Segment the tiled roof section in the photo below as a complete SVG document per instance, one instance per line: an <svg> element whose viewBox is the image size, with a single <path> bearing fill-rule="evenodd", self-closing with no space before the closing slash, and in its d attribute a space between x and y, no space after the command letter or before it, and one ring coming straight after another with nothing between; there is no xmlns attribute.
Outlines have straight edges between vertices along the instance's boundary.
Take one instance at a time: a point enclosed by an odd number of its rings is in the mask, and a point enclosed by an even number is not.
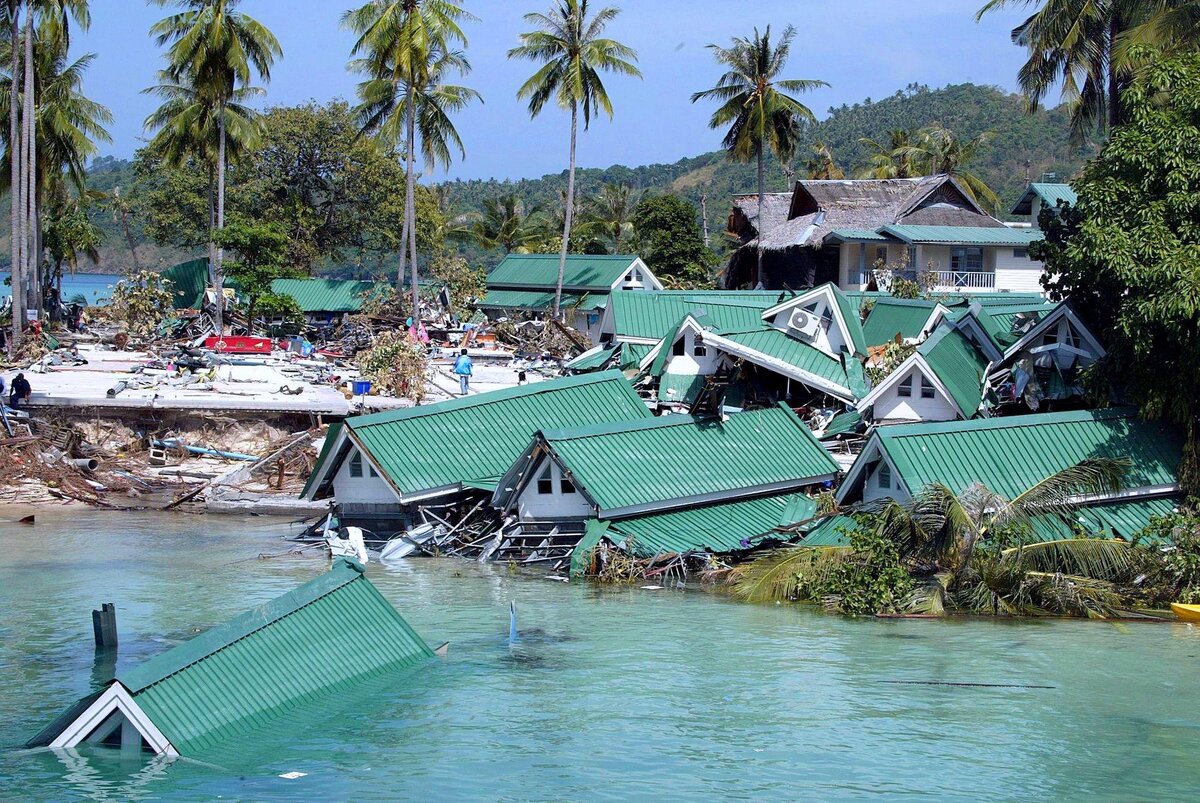
<svg viewBox="0 0 1200 803"><path fill-rule="evenodd" d="M540 435L556 459L570 471L578 487L599 507L601 516L608 518L616 511L641 505L649 510L681 506L699 497L751 495L785 487L794 488L838 473L838 467L801 420L790 410L783 406L734 414L723 420L702 420L684 416L667 416L650 420L544 432Z"/></svg>
<svg viewBox="0 0 1200 803"><path fill-rule="evenodd" d="M483 298L474 305L480 309L523 310L545 310L553 307L555 292L552 285L550 290L531 290L489 289ZM582 305L589 307L599 306L604 296L599 292L563 292L561 298L561 306L566 309Z"/></svg>

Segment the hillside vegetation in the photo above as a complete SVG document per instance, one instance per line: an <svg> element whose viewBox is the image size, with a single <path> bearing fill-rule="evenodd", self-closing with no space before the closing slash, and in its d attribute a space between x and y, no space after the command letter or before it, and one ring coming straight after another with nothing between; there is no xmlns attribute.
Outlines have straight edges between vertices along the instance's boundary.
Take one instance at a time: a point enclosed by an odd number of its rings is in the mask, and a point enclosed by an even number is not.
<svg viewBox="0 0 1200 803"><path fill-rule="evenodd" d="M1082 149L1069 145L1067 112L1060 108L1026 113L1021 97L990 87L962 84L935 89L913 84L889 97L830 109L828 117L810 128L793 166L793 177L802 177L812 143L820 141L829 147L838 163L851 178L866 160L866 151L859 141L863 137L884 140L892 129L918 129L938 122L963 139L991 131L989 141L979 150L971 166L1000 196L1002 210L1010 207L1025 186L1027 176L1035 178L1052 171L1063 181L1075 174L1097 146L1091 142ZM754 191L754 165L733 163L718 151L667 163L630 167L617 165L604 169L581 169L577 174L578 197L584 201L606 183L624 183L643 191L678 194L700 207L702 198L707 200L707 220L713 246L720 249L731 195ZM562 173L515 181L477 180L445 182L441 187L456 214L478 211L486 200L513 191L528 205L557 206L566 186L566 169ZM157 245L146 237L137 213L137 186L130 162L107 157L95 161L89 178L92 188L108 193L117 185L132 207L131 228L142 266L163 267L193 255L185 250ZM96 208L92 216L106 234L99 267L83 263L80 271L120 272L129 265L129 251L121 225L108 208ZM783 168L772 159L767 170L769 191L786 191L790 184ZM7 268L9 218L6 201L0 211L0 268ZM500 257L469 244L461 248L472 262L489 266Z"/></svg>

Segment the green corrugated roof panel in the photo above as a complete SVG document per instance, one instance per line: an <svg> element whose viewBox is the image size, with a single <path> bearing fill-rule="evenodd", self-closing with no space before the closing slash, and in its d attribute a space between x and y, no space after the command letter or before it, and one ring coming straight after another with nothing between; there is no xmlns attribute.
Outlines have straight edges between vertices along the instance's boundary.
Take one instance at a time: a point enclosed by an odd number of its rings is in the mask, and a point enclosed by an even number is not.
<svg viewBox="0 0 1200 803"><path fill-rule="evenodd" d="M409 667L433 656L431 649L366 578L358 566L342 559L327 573L274 600L249 611L117 676L137 703L182 755L193 755L267 723L271 717L366 677Z"/></svg>
<svg viewBox="0 0 1200 803"><path fill-rule="evenodd" d="M557 284L560 259L559 254L508 254L488 276L488 288L506 289L527 288L548 288L552 293ZM596 291L607 293L626 274L638 257L631 255L586 255L572 254L567 257L563 275L563 287L576 291Z"/></svg>
<svg viewBox="0 0 1200 803"><path fill-rule="evenodd" d="M662 402L683 403L690 404L696 401L707 380L707 376L694 374L679 374L668 371L660 375L658 394L658 399Z"/></svg>
<svg viewBox="0 0 1200 803"><path fill-rule="evenodd" d="M1035 182L1030 184L1013 208L1011 214L1016 215L1031 215L1033 198L1038 197L1044 206L1055 208L1060 200L1073 205L1077 203L1077 194L1070 184Z"/></svg>
<svg viewBox="0 0 1200 803"><path fill-rule="evenodd" d="M983 292L967 294L966 298L971 302L980 304L983 308L990 308L996 306L1007 307L1031 305L1053 305L1048 302L1043 294L1034 292L1026 293L997 291L999 292Z"/></svg>
<svg viewBox="0 0 1200 803"><path fill-rule="evenodd" d="M668 327L692 314L705 325L724 330L746 329L759 325L762 311L778 302L781 292L747 291L666 291L650 292L629 290L613 292L608 299L616 338L661 338Z"/></svg>
<svg viewBox="0 0 1200 803"><path fill-rule="evenodd" d="M876 346L892 342L898 334L904 339L916 339L938 303L933 301L882 298L877 300L871 309L863 326L865 341L868 346Z"/></svg>
<svg viewBox="0 0 1200 803"><path fill-rule="evenodd" d="M1123 409L1040 414L951 422L877 427L873 436L886 452L909 491L915 494L928 483L941 483L960 493L978 481L1006 498L1014 497L1051 474L1091 457L1128 458L1133 462L1124 482L1128 488L1175 485L1183 438L1175 428L1161 422L1141 420L1134 411Z"/></svg>
<svg viewBox="0 0 1200 803"><path fill-rule="evenodd" d="M649 345L626 343L621 344L621 353L619 367L623 370L638 368L643 360L650 352L654 347Z"/></svg>
<svg viewBox="0 0 1200 803"><path fill-rule="evenodd" d="M851 409L834 416L824 430L819 439L824 440L855 432L862 421L862 413L856 409Z"/></svg>
<svg viewBox="0 0 1200 803"><path fill-rule="evenodd" d="M338 438L342 428L342 422L330 423L315 465L319 466L329 458L329 454ZM309 477L300 495L302 499L307 496L316 477L315 470Z"/></svg>
<svg viewBox="0 0 1200 803"><path fill-rule="evenodd" d="M1078 508L1070 514L1071 521L1087 536L1116 537L1126 540L1133 540L1143 528L1149 524L1152 517L1169 515L1177 510L1183 499L1177 496L1129 499ZM1076 536L1076 529L1057 516L1042 516L1035 519L1031 524L1036 541L1046 541L1068 539Z"/></svg>
<svg viewBox="0 0 1200 803"><path fill-rule="evenodd" d="M840 547L849 545L849 539L843 531L853 530L856 526L852 517L843 515L834 515L822 520L806 533L800 542L800 546L811 546L816 547L827 546Z"/></svg>
<svg viewBox="0 0 1200 803"><path fill-rule="evenodd" d="M357 312L362 310L363 301L381 285L368 281L309 278L307 279L277 279L272 282L271 287L273 293L292 297L304 313L326 312L343 313Z"/></svg>
<svg viewBox="0 0 1200 803"><path fill-rule="evenodd" d="M827 236L836 238L843 241L854 241L887 242L889 238L881 234L876 230L872 229L858 228L846 228L842 229L835 229Z"/></svg>
<svg viewBox="0 0 1200 803"><path fill-rule="evenodd" d="M553 288L548 291L540 290L528 290L489 289L487 293L475 306L482 309L543 310L552 308L555 294ZM591 293L562 292L560 305L564 308L575 307L586 301Z"/></svg>
<svg viewBox="0 0 1200 803"><path fill-rule="evenodd" d="M670 416L620 424L607 424L542 433L549 448L576 479L577 486L598 506L602 512L644 505L663 505L718 494L754 493L776 484L795 483L836 474L840 469L804 424L791 410L783 406L733 414L723 421L694 419L688 416Z"/></svg>
<svg viewBox="0 0 1200 803"><path fill-rule="evenodd" d="M827 287L831 290L840 312L845 321L853 352L865 357L867 353L867 344L863 329L861 317L861 304L854 302L833 283L829 283Z"/></svg>
<svg viewBox="0 0 1200 803"><path fill-rule="evenodd" d="M957 328L949 325L942 325L917 349L931 369L945 387L965 418L971 418L977 411L982 399L983 378L989 361Z"/></svg>
<svg viewBox="0 0 1200 803"><path fill-rule="evenodd" d="M809 344L799 340L776 328L764 326L751 331L739 332L721 332L720 336L768 357L776 359L829 381L841 387L849 388L850 382L842 362Z"/></svg>
<svg viewBox="0 0 1200 803"><path fill-rule="evenodd" d="M405 496L503 475L526 447L537 430L651 418L652 414L620 371L606 371L546 381L427 405L349 418L345 422L389 480Z"/></svg>
<svg viewBox="0 0 1200 803"><path fill-rule="evenodd" d="M602 348L591 349L564 364L564 369L579 373L601 370L609 366L611 362L619 356L619 347L607 346Z"/></svg>
<svg viewBox="0 0 1200 803"><path fill-rule="evenodd" d="M612 521L606 537L615 542L627 539L627 550L640 557L652 557L659 553L703 551L724 553L748 548L744 541L752 545L765 538L788 538L774 532L775 527L785 526L811 518L817 509L815 501L803 493L782 494Z"/></svg>
<svg viewBox="0 0 1200 803"><path fill-rule="evenodd" d="M907 242L936 244L1025 247L1031 243L1043 239L1042 231L1034 228L940 226L904 225L891 225L883 227L882 232Z"/></svg>
<svg viewBox="0 0 1200 803"><path fill-rule="evenodd" d="M199 309L202 305L209 278L207 258L199 258L177 264L164 270L160 274L162 281L170 283L173 296L173 305L175 309Z"/></svg>

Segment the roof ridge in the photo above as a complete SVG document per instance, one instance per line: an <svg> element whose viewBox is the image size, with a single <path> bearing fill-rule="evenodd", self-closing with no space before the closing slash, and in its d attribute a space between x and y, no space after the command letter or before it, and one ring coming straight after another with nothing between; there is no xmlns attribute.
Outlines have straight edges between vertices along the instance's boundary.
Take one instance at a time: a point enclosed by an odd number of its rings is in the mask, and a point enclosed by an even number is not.
<svg viewBox="0 0 1200 803"><path fill-rule="evenodd" d="M901 424L877 428L875 432L881 439L888 440L925 435L976 431L982 429L996 430L1060 423L1078 423L1088 421L1128 419L1137 417L1136 407L1113 408L1030 414L958 421Z"/></svg>
<svg viewBox="0 0 1200 803"><path fill-rule="evenodd" d="M742 415L757 418L773 417L780 413L780 408L775 406L735 413L724 419L714 419L700 418L688 415L669 415L609 424L592 424L579 427L544 431L539 430L538 434L548 441L578 440L586 438L600 437L644 430L658 429L689 425L724 425L736 420L743 421ZM799 417L789 411L790 417L799 421Z"/></svg>
<svg viewBox="0 0 1200 803"><path fill-rule="evenodd" d="M428 405L397 409L346 418L343 423L351 430L371 426L439 414L451 410L469 409L477 406L566 389L585 385L618 380L636 395L622 372L616 368L604 371L582 374L481 393L474 396L446 400Z"/></svg>

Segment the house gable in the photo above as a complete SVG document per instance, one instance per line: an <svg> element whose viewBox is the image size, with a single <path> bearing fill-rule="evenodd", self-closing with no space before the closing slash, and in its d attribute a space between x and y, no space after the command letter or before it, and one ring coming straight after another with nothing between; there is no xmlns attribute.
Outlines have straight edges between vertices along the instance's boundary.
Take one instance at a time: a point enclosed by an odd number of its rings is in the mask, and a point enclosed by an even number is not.
<svg viewBox="0 0 1200 803"><path fill-rule="evenodd" d="M877 424L884 423L953 420L963 416L949 391L923 357L914 353L899 366L864 399L857 405L860 411L872 410L872 417Z"/></svg>
<svg viewBox="0 0 1200 803"><path fill-rule="evenodd" d="M765 310L761 319L772 327L833 357L838 357L843 353L866 355L866 343L858 311L833 283L827 283ZM799 315L799 310L807 314Z"/></svg>

